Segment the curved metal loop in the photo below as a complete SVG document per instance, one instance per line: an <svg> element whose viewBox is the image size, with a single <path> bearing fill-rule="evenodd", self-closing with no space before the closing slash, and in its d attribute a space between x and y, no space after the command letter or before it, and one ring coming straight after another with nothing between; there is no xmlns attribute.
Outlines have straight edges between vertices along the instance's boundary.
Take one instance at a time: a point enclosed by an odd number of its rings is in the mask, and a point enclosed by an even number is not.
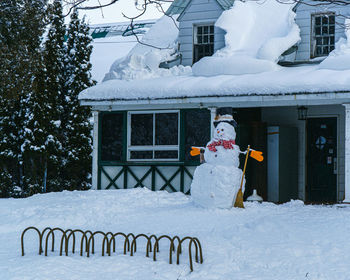
<svg viewBox="0 0 350 280"><path fill-rule="evenodd" d="M84 251L84 242L85 244L85 251L88 258L90 255L90 245L91 247L91 253L94 254L95 239L95 235L102 235L103 237L101 252L103 257L105 254L105 250L109 257L112 252L116 252L117 243L116 240L118 236L124 236L124 255L129 250L132 257L137 249L137 239L143 237L147 239L146 250L146 257L149 257L149 253L152 252L152 240L154 240L153 251L153 260L156 261L156 253L159 252L159 242L163 239L167 239L170 241L169 254L169 264L172 264L172 256L173 252L176 252L177 258L176 263L179 264L183 243L187 240L189 240L188 246L189 262L191 271L193 271L192 244L195 248L195 261L198 263L203 263L203 256L201 243L198 238L187 236L181 239L179 236L170 237L169 235L161 235L161 236L141 234L135 235L132 233L126 234L121 232L115 233L109 232L105 233L101 231L93 232L89 230L85 231L78 229L70 229L64 230L58 227L54 228L47 227L41 232L35 227L31 226L26 228L21 235L21 244L22 256L24 256L24 236L27 231L34 230L38 233L39 239L39 255L43 254L43 240L47 232L45 240L45 256L47 256L48 246L50 235L52 240L51 250L54 251L55 239L55 231L60 231L62 235L60 243L60 255L63 255L63 249L64 247L65 255L68 256L69 246L69 241L71 237L73 238L72 247L72 253L75 254L76 238L76 233L81 233L80 252L81 257ZM174 245L177 241L177 247Z"/></svg>
<svg viewBox="0 0 350 280"><path fill-rule="evenodd" d="M39 255L41 255L42 251L42 235L38 229L34 227L29 227L27 228L22 232L21 237L21 244L22 256L24 256L24 235L27 231L31 229L35 230L38 234L39 238Z"/></svg>

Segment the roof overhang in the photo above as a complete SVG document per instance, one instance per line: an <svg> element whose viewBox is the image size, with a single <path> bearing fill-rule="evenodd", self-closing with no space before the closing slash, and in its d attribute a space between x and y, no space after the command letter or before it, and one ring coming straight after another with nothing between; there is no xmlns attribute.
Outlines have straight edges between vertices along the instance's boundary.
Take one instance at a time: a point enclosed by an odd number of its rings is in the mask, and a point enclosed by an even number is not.
<svg viewBox="0 0 350 280"><path fill-rule="evenodd" d="M255 94L239 95L235 94L222 96L213 95L209 96L183 97L169 98L156 98L150 99L146 98L132 99L104 99L95 100L91 99L87 100L82 99L80 105L91 106L93 110L101 111L118 110L151 109L168 109L203 108L228 106L237 108L260 107L294 106L332 105L350 103L350 91L335 91L337 92L292 93L270 94Z"/></svg>

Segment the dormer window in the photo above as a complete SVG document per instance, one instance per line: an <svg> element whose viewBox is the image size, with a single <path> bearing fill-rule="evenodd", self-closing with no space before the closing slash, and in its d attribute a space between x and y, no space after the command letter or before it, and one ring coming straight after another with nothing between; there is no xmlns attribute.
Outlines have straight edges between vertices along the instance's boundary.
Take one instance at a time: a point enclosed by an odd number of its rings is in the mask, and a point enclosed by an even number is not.
<svg viewBox="0 0 350 280"><path fill-rule="evenodd" d="M335 16L332 12L328 14L316 14L312 16L312 36L311 45L312 49L311 53L311 57L319 57L326 56L334 49L335 43Z"/></svg>
<svg viewBox="0 0 350 280"><path fill-rule="evenodd" d="M193 63L197 62L198 61L202 58L206 56L209 56L213 55L214 51L214 26L215 25L212 24L208 25L198 25L194 26L194 35L193 56Z"/></svg>

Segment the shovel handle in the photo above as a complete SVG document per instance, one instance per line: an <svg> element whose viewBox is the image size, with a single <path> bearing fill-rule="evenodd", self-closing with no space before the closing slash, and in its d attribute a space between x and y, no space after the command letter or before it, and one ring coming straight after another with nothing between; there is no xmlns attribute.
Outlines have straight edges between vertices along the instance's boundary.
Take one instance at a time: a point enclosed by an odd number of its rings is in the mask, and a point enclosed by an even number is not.
<svg viewBox="0 0 350 280"><path fill-rule="evenodd" d="M248 145L247 151L246 155L245 160L243 171L241 182L240 189L241 191L242 189L244 178L245 173L248 159L250 151L250 145Z"/></svg>

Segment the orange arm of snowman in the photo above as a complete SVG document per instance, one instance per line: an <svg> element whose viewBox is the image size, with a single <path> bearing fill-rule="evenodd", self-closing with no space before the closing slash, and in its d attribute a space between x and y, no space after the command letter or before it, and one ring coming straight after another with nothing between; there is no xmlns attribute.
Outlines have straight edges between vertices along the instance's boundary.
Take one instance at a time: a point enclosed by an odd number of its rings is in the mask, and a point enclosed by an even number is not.
<svg viewBox="0 0 350 280"><path fill-rule="evenodd" d="M260 151L257 151L253 149L250 149L250 157L251 157L260 162L262 162L264 159L263 155L261 154L264 154ZM240 151L240 153L245 154L248 152L246 151Z"/></svg>
<svg viewBox="0 0 350 280"><path fill-rule="evenodd" d="M200 154L202 150L203 151L206 149L203 147L198 147L192 146L191 148L190 155L192 156L196 156Z"/></svg>

